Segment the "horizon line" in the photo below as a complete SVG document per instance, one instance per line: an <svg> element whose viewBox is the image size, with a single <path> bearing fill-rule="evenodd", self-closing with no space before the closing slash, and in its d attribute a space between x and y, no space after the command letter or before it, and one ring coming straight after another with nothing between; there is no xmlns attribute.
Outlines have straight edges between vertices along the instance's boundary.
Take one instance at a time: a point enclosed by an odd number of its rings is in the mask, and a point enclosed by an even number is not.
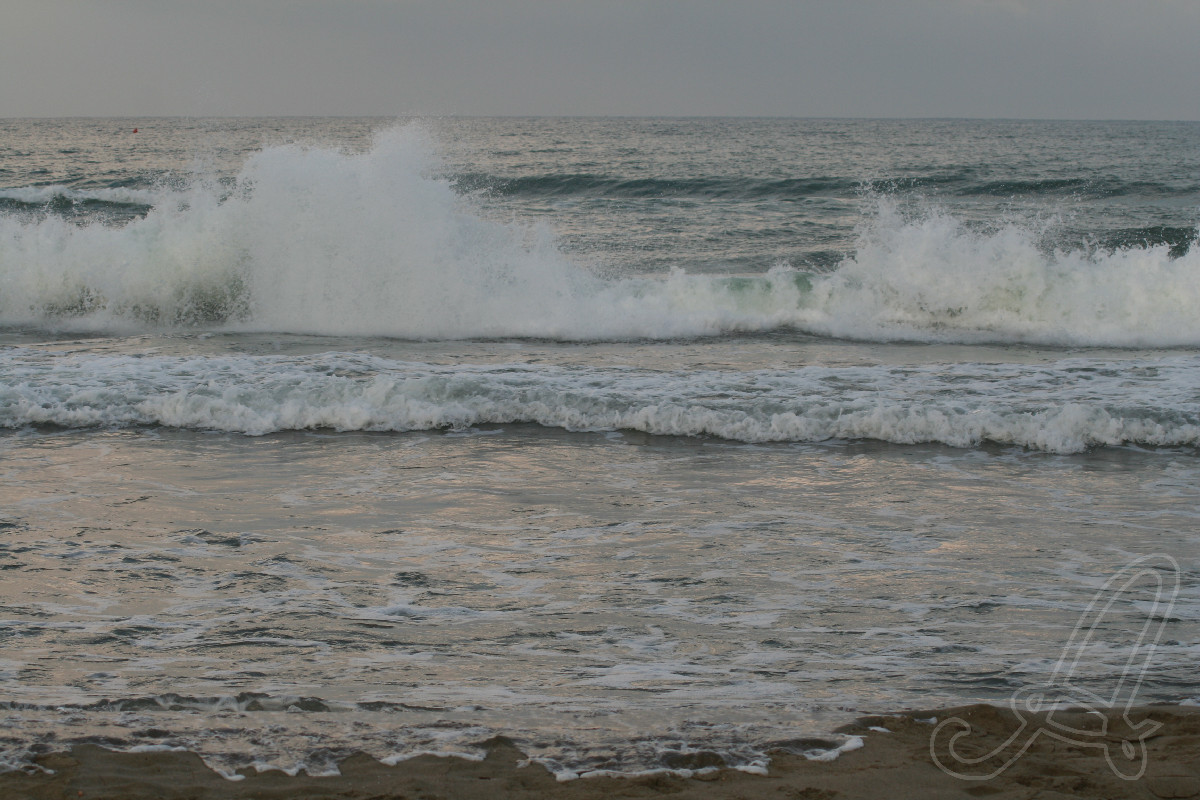
<svg viewBox="0 0 1200 800"><path fill-rule="evenodd" d="M1200 118L1072 117L1009 117L1005 116L983 117L943 115L914 116L733 114L498 114L414 113L388 114L129 114L102 115L74 114L35 116L16 116L0 115L1 121L99 120L206 119L369 119L392 120L449 119L598 119L657 120L767 120L897 122L933 121L984 122L1085 122L1106 123L1123 122L1166 123L1200 123Z"/></svg>

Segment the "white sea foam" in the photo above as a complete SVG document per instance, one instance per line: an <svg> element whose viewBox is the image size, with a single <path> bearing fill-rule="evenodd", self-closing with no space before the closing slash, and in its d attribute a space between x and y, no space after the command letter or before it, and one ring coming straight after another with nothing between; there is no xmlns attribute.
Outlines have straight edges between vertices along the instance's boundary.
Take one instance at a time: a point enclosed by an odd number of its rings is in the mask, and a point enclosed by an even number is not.
<svg viewBox="0 0 1200 800"><path fill-rule="evenodd" d="M1092 446L1121 445L1179 446L1200 443L1200 410L1192 378L1200 364L1195 356L1175 356L1149 362L1070 359L1047 365L971 364L920 366L805 367L793 370L720 371L698 370L669 371L519 364L434 366L349 353L299 357L249 356L199 357L57 356L37 351L13 349L0 354L0 427L51 424L71 427L149 425L263 434L276 431L317 428L406 431L524 422L573 430L634 430L666 435L713 436L747 442L871 439L902 443L939 442L960 447L993 441L1055 452L1076 452Z"/></svg>
<svg viewBox="0 0 1200 800"><path fill-rule="evenodd" d="M183 325L301 333L354 334L417 338L544 337L575 340L679 337L788 328L849 338L1135 346L1200 344L1200 248L1174 259L1166 246L1091 252L1044 253L1032 232L1015 224L989 234L971 230L951 216L934 211L912 220L884 199L861 231L855 252L829 274L805 275L783 265L750 279L688 274L682 268L668 276L601 279L569 259L549 228L491 221L472 198L461 197L436 172L435 148L419 126L385 130L366 153L288 146L266 148L247 159L232 191L201 180L185 190L99 190L85 195L154 204L146 216L120 226L77 223L52 215L34 220L11 215L0 218L0 325L112 330ZM59 188L8 189L4 195L36 202Z"/></svg>
<svg viewBox="0 0 1200 800"><path fill-rule="evenodd" d="M1076 250L1047 255L1038 247L1036 231L1013 223L989 234L973 232L952 216L935 210L913 221L901 215L896 204L885 199L877 204L878 213L860 234L855 254L814 285L812 309L802 328L852 338L908 338L941 341L1010 341L1052 344L1139 346L1200 344L1200 324L1194 310L1200 306L1200 247L1174 260L1167 245L1089 253Z"/></svg>

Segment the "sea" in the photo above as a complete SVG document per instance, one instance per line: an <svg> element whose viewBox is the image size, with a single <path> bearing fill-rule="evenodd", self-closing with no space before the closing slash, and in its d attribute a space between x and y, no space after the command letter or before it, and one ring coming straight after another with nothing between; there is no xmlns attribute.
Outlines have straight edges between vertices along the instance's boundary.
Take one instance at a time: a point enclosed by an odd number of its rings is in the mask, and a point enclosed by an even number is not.
<svg viewBox="0 0 1200 800"><path fill-rule="evenodd" d="M940 709L1029 695L1102 710L1146 703L1200 704L1200 123L927 120L550 118L0 119L0 768L34 770L37 755L89 742L120 751L188 750L234 781L255 768L330 775L354 751L394 764L422 752L481 758L493 737L504 736L559 777L733 768L763 772L779 750L827 760L864 742L833 731L861 714Z"/></svg>

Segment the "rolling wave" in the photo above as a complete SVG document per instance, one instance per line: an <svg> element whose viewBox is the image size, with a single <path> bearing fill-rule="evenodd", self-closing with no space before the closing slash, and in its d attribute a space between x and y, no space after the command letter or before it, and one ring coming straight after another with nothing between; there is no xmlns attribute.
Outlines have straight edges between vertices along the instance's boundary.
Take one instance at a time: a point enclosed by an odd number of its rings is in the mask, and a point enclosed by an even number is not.
<svg viewBox="0 0 1200 800"><path fill-rule="evenodd" d="M661 435L718 437L741 442L808 442L832 439L870 439L899 443L936 442L964 448L990 442L1061 453L1077 452L1097 445L1193 446L1200 442L1200 410L1192 379L1200 362L1194 355L1133 362L1071 358L1047 365L967 364L916 366L807 367L790 370L662 370L527 364L438 366L346 353L296 357L270 356L177 357L155 356L63 356L16 348L0 353L0 428L33 425L96 427L155 426L261 434L287 430L395 431L457 429L486 424L530 423L575 431L632 430Z"/></svg>

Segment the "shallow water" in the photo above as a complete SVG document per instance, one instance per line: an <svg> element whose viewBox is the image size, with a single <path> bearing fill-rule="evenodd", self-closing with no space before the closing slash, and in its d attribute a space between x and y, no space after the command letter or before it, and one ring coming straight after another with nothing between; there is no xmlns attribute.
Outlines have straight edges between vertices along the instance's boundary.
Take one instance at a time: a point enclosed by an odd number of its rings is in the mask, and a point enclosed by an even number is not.
<svg viewBox="0 0 1200 800"><path fill-rule="evenodd" d="M287 433L261 437L163 430L8 434L4 439L4 489L12 522L3 531L6 650L2 687L26 747L49 736L113 736L123 745L186 744L228 769L257 760L292 767L362 748L384 759L438 747L462 750L498 731L561 770L646 767L675 741L723 753L734 763L759 764L765 743L829 729L857 711L1005 699L1015 688L1047 678L1081 612L1110 573L1145 552L1192 552L1197 546L1197 470L1191 455L1118 451L1078 456L872 444L760 445L627 434L569 434L519 426L428 434ZM1193 695L1199 587L1188 582L1139 699L1172 701ZM1115 682L1109 664L1138 628L1118 614L1081 685L1103 695ZM267 736L273 757L254 747Z"/></svg>

